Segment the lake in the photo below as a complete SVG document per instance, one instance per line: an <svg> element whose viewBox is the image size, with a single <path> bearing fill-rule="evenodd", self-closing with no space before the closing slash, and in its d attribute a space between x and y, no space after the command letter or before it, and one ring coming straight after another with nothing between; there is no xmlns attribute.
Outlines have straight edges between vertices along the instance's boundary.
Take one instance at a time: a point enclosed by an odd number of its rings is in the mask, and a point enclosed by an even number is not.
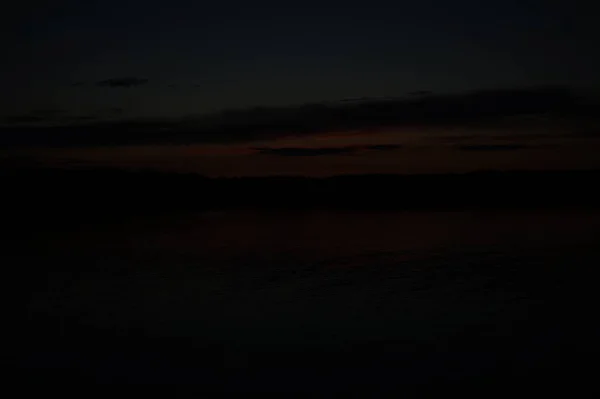
<svg viewBox="0 0 600 399"><path fill-rule="evenodd" d="M15 347L21 369L53 381L75 373L78 378L104 382L199 382L216 389L308 390L317 386L332 390L361 387L384 389L399 385L510 378L515 381L543 378L575 367L569 362L580 356L592 357L598 348L593 317L598 296L594 278L600 255L600 212L575 210L416 212L235 211L194 213L88 226L37 237L26 250L6 256L17 272L14 285L27 299L26 321L20 323Z"/></svg>

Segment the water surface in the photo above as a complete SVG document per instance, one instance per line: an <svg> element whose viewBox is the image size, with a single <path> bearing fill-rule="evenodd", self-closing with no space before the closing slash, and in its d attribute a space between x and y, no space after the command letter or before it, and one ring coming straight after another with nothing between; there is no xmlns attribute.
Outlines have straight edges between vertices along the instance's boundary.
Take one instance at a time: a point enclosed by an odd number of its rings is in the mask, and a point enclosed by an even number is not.
<svg viewBox="0 0 600 399"><path fill-rule="evenodd" d="M411 371L412 378L455 375L472 376L487 369L520 370L521 375L549 364L559 367L559 354L573 356L596 351L595 332L589 316L597 297L592 277L599 259L600 214L589 211L545 211L467 212L207 212L88 227L47 237L28 255L14 258L13 262L37 262L30 278L35 282L29 296L28 315L32 336L77 340L86 336L150 343L142 351L149 352L156 342L180 342L188 350L201 350L210 365L238 370L264 370L287 366L302 367L344 358L342 365L353 368L380 368L391 363L398 368ZM206 364L196 357L192 364Z"/></svg>

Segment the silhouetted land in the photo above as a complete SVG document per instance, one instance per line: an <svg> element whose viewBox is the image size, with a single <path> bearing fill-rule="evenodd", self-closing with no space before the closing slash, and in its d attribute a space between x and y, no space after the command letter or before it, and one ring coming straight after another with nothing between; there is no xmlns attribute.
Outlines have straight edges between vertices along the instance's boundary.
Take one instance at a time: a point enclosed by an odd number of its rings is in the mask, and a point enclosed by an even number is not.
<svg viewBox="0 0 600 399"><path fill-rule="evenodd" d="M350 175L319 178L288 176L225 178L211 178L191 173L171 173L142 170L135 171L103 168L90 169L29 168L25 169L5 169L0 175L3 188L3 202L2 213L4 229L14 237L20 237L19 233L32 234L76 226L162 215L166 216L194 211L237 210L366 210L370 211L403 210L426 210L430 211L492 209L597 208L600 204L600 192L596 187L600 177L599 170L567 171L485 171L460 174L404 175Z"/></svg>
<svg viewBox="0 0 600 399"><path fill-rule="evenodd" d="M192 173L171 173L146 170L131 170L100 168L77 169L41 168L7 168L0 171L2 229L9 237L20 242L23 237L75 227L91 226L103 223L206 211L237 210L274 210L421 211L577 209L597 209L600 205L600 192L597 188L600 177L600 170L542 171L483 171L460 174L398 175L348 175L320 178L293 176L211 178Z"/></svg>
<svg viewBox="0 0 600 399"><path fill-rule="evenodd" d="M231 209L328 209L461 209L484 208L594 207L599 204L600 194L596 186L600 178L600 170L566 171L485 171L460 174L404 175L353 175L318 178L287 176L227 178L209 178L199 175L111 169L40 169L11 169L2 171L0 177L5 204L4 211L14 215L14 211L43 215L47 213L56 216L78 213L91 216L117 214L121 217L126 214L143 212L164 213L192 210Z"/></svg>

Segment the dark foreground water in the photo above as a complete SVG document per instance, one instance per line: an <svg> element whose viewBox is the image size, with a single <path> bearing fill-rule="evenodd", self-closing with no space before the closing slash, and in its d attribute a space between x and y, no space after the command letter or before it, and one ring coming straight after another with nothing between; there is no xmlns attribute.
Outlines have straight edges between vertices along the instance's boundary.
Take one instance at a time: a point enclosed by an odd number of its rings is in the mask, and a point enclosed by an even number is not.
<svg viewBox="0 0 600 399"><path fill-rule="evenodd" d="M364 389L369 392L411 388L432 389L448 383L487 384L497 387L529 383L542 387L562 382L576 388L594 375L598 345L596 268L600 265L600 212L555 210L491 212L212 212L90 226L22 239L2 256L12 302L18 304L17 321L6 326L12 334L8 344L16 381L70 385L83 382L194 383L207 390L338 391Z"/></svg>

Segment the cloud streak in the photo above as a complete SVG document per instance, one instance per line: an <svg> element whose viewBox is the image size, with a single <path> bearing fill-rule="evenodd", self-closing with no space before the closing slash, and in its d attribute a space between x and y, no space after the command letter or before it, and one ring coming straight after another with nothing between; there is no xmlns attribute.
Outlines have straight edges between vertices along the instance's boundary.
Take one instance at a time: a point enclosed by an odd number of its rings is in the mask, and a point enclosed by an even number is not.
<svg viewBox="0 0 600 399"><path fill-rule="evenodd" d="M367 150L378 151L388 151L400 149L404 147L403 145L391 144L382 144L378 145L373 145L362 147Z"/></svg>
<svg viewBox="0 0 600 399"><path fill-rule="evenodd" d="M8 116L3 118L3 122L9 124L34 123L45 122L55 118L48 118L47 116L35 115L14 115L12 116Z"/></svg>
<svg viewBox="0 0 600 399"><path fill-rule="evenodd" d="M55 124L60 123L60 124L67 123L67 124L75 122L88 122L97 120L99 117L92 115L71 115L63 114L63 111L56 110L58 111L35 111L30 114L24 115L14 115L3 118L3 122L9 125L15 125L16 128L23 125L55 123ZM46 127L44 130L50 128Z"/></svg>
<svg viewBox="0 0 600 399"><path fill-rule="evenodd" d="M461 151L487 152L494 152L513 151L527 149L536 148L530 145L520 144L491 144L489 145L464 145L456 146L455 148Z"/></svg>
<svg viewBox="0 0 600 399"><path fill-rule="evenodd" d="M117 88L128 88L140 86L147 84L149 80L144 78L134 77L121 77L119 78L112 78L104 80L99 81L95 84L100 87Z"/></svg>
<svg viewBox="0 0 600 399"><path fill-rule="evenodd" d="M259 107L223 111L207 115L166 118L114 119L116 113L107 113L95 120L80 120L79 126L67 126L74 121L67 121L64 126L55 126L57 117L45 114L49 126L42 126L42 115L23 115L5 119L6 124L31 123L31 127L24 127L17 133L0 139L0 144L9 145L7 140L16 145L91 146L155 144L219 144L248 143L291 137L344 134L359 131L361 135L384 129L403 129L426 132L432 129L461 128L463 136L438 139L459 145L479 136L478 130L501 126L508 141L513 126L519 126L520 116L545 114L546 119L543 126L549 126L548 121L556 120L576 126L579 120L592 120L591 125L600 125L598 107L592 107L580 96L567 89L558 87L492 90L449 95L409 96L402 98L373 99L357 102L317 103L285 107ZM146 84L148 80L135 77L106 79L98 84L112 88L128 88ZM463 146L458 148L464 151L502 151L517 150L507 146ZM288 152L287 156L311 156L306 150ZM346 148L331 151L339 154L353 152ZM534 137L523 134L523 141ZM566 136L570 133L565 129L560 134ZM514 141L520 142L522 138L514 136ZM385 146L371 150L386 150ZM508 119L512 125L506 125ZM263 148L261 152L269 152Z"/></svg>
<svg viewBox="0 0 600 399"><path fill-rule="evenodd" d="M398 145L372 145L370 146L353 146L331 147L312 148L298 147L270 148L258 147L252 148L257 152L264 155L271 155L291 157L309 157L316 156L339 155L349 155L367 151L388 151L402 148L404 146Z"/></svg>

